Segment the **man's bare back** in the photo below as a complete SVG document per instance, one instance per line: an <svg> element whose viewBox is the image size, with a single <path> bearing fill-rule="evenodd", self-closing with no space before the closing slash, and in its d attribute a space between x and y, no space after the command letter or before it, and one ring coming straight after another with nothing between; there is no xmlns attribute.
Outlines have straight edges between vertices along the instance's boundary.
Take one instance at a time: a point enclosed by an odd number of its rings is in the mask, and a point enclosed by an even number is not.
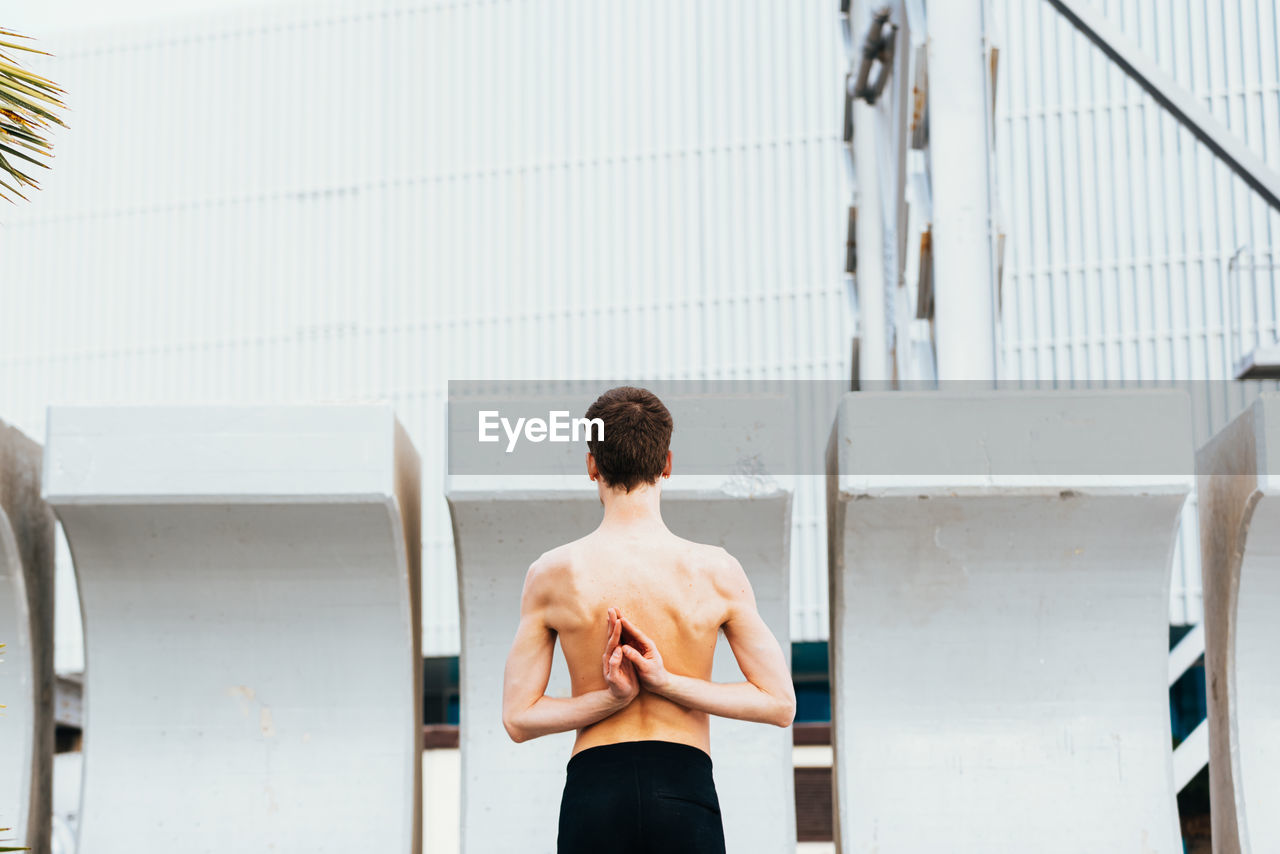
<svg viewBox="0 0 1280 854"><path fill-rule="evenodd" d="M507 663L503 718L512 737L518 741L568 729L578 730L574 754L589 747L626 741L661 740L690 745L709 753L709 714L788 726L794 714L794 693L781 647L758 613L751 586L739 562L721 548L691 542L671 534L657 513L657 488L612 497L602 525L588 536L543 554L529 569L522 598L520 625ZM723 630L746 681L714 684L710 679L717 636ZM557 637L569 667L572 689L570 699L545 696Z"/></svg>
<svg viewBox="0 0 1280 854"><path fill-rule="evenodd" d="M600 665L609 607L617 608L657 644L670 671L709 680L719 630L729 617L737 563L722 549L691 542L667 532L657 536L626 533L597 532L547 553L536 562L533 573L545 573L549 599L548 624L556 631L571 675L574 696L608 687ZM650 739L672 741L692 745L709 752L709 715L687 708L650 691L641 691L633 702L615 714L579 730L573 753L595 745ZM624 630L623 641L635 641Z"/></svg>

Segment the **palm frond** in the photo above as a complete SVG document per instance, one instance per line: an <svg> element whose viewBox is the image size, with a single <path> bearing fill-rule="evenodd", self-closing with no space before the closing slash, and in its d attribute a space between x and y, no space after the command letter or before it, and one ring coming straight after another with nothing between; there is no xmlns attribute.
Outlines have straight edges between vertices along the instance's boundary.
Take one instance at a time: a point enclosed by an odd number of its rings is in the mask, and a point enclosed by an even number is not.
<svg viewBox="0 0 1280 854"><path fill-rule="evenodd" d="M28 37L0 27L0 198L12 202L15 197L26 199L21 189L25 187L39 188L39 183L18 168L15 161L19 159L43 168L49 168L42 158L52 158L52 145L47 136L53 125L66 126L58 114L66 108L62 100L63 90L47 78L23 68L14 56L15 52L49 55L27 43Z"/></svg>
<svg viewBox="0 0 1280 854"><path fill-rule="evenodd" d="M27 851L31 848L23 847L6 847L0 846L0 852L8 852ZM0 833L10 832L11 828L6 827L4 828L0 828ZM0 643L0 647L4 646Z"/></svg>

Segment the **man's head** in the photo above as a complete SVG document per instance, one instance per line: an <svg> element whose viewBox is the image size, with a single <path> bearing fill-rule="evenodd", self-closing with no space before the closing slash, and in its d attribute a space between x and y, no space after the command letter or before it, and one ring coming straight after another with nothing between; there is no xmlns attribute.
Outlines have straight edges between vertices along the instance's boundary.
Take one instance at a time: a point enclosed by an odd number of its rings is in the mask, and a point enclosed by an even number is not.
<svg viewBox="0 0 1280 854"><path fill-rule="evenodd" d="M641 388L622 386L605 391L587 410L586 419L600 418L603 423L603 438L598 438L592 431L588 431L588 470L608 487L629 492L637 486L654 483L661 477L670 473L670 441L673 429L673 420L668 410L653 393Z"/></svg>

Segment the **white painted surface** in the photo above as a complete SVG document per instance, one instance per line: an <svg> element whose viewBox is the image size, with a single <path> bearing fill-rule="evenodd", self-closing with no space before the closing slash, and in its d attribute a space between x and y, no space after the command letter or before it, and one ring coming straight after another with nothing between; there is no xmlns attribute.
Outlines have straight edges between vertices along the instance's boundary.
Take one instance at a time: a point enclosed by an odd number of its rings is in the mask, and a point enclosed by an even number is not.
<svg viewBox="0 0 1280 854"><path fill-rule="evenodd" d="M1181 851L1173 786L1166 676L1168 567L1179 515L1192 482L1189 473L1192 453L1187 398L1176 393L1007 393L983 395L855 394L846 396L834 436L831 508L833 514L833 713L840 850L902 854L930 851L1016 852ZM880 476L873 453L903 458L927 477ZM916 422L902 417L925 398L933 418Z"/></svg>
<svg viewBox="0 0 1280 854"><path fill-rule="evenodd" d="M1174 790L1180 793L1209 762L1209 722L1206 718L1200 722L1178 745L1173 754L1174 780Z"/></svg>
<svg viewBox="0 0 1280 854"><path fill-rule="evenodd" d="M249 6L299 6L315 0L182 0L178 4L168 0L120 0L109 7L93 0L43 0L39 3L9 3L5 9L5 27L39 39L71 32L152 24L159 20L179 19L185 22L194 17L208 17L214 14L224 14L230 9Z"/></svg>
<svg viewBox="0 0 1280 854"><path fill-rule="evenodd" d="M601 511L596 489L583 475L575 488L559 485L554 478L490 479L487 489L474 477L447 487L459 547L464 653L461 659L462 841L465 854L513 851L547 854L555 849L560 799L574 735L570 732L514 745L500 722L503 667L518 620L520 595L527 566L546 550L589 533L599 522ZM674 475L663 489L663 516L672 531L690 539L722 546L740 560L753 586L761 615L778 638L788 638L788 540L791 493L787 488L745 495L738 489L691 488ZM713 766L723 814L728 850L745 854L776 854L796 846L791 730L713 717L711 732ZM712 672L716 681L737 681L743 678L722 636ZM558 650L547 693L568 696L568 671Z"/></svg>
<svg viewBox="0 0 1280 854"><path fill-rule="evenodd" d="M0 316L0 413L31 435L43 435L48 404L268 404L338 400L390 400L424 460L424 648L432 655L458 654L457 590L450 519L438 486L444 478L442 423L448 379L848 379L852 330L842 269L847 199L841 185L839 43L832 3L771 0L523 0L321 0L249 6L238 1L223 12L108 27L42 41L58 57L32 63L68 89L70 129L57 135L55 162L30 204L4 207L0 252L7 265ZM827 629L822 487L802 483L794 512L792 622L797 639L822 639ZM252 129L252 145L229 144L221 115ZM85 17L101 21L149 0L128 0ZM63 621L66 645L76 646L72 608ZM54 0L50 16L80 0ZM349 120L359 133L334 132Z"/></svg>
<svg viewBox="0 0 1280 854"><path fill-rule="evenodd" d="M833 764L833 752L830 745L798 745L793 748L793 761L796 768L831 768Z"/></svg>
<svg viewBox="0 0 1280 854"><path fill-rule="evenodd" d="M459 823L460 793L460 751L456 749L430 749L422 753L423 794L422 799L423 821L423 851L432 854L460 854ZM54 757L54 790L53 794L54 826L52 854L77 854L75 831L78 822L84 754L80 752L61 753Z"/></svg>
<svg viewBox="0 0 1280 854"><path fill-rule="evenodd" d="M1047 3L995 0L1003 37L997 115L1000 183L1009 237L1003 294L1004 376L1010 379L1229 379L1234 360L1257 344L1274 341L1280 313L1277 260L1280 213L1269 209L1172 118ZM1109 23L1142 49L1273 168L1280 168L1280 99L1279 30L1276 4L1267 0L1228 3L1200 0L1165 5L1136 0L1100 0L1095 4ZM1242 247L1257 269L1232 271L1232 259ZM1242 291L1241 319L1232 311L1232 278ZM1197 435L1205 442L1226 420Z"/></svg>
<svg viewBox="0 0 1280 854"><path fill-rule="evenodd" d="M1179 640L1177 644L1170 652L1168 674L1168 682L1171 687L1181 678L1183 674L1197 663L1202 657L1205 651L1205 636L1204 623L1199 623Z"/></svg>
<svg viewBox="0 0 1280 854"><path fill-rule="evenodd" d="M85 759L79 847L89 854L225 851L420 851L420 667L417 598L418 459L386 406L313 406L309 407L68 409L51 411L45 484L74 552L86 628Z"/></svg>
<svg viewBox="0 0 1280 854"><path fill-rule="evenodd" d="M461 782L461 754L459 749L433 749L423 752L423 824L424 828L423 851L429 854L458 854L461 850L460 826Z"/></svg>
<svg viewBox="0 0 1280 854"><path fill-rule="evenodd" d="M83 627L79 596L71 553L60 525L57 525L55 537L55 659L54 663L56 672L60 675L81 675L84 670L84 652Z"/></svg>
<svg viewBox="0 0 1280 854"><path fill-rule="evenodd" d="M84 754L79 751L55 754L53 781L53 841L51 854L77 854L76 831L80 809Z"/></svg>
<svg viewBox="0 0 1280 854"><path fill-rule="evenodd" d="M1280 678L1275 656L1280 644L1280 465L1280 393L1264 395L1202 448L1198 456L1206 617L1206 675L1208 679L1210 772L1214 850L1223 854L1258 854L1280 848L1280 812L1275 808L1280 796Z"/></svg>
<svg viewBox="0 0 1280 854"><path fill-rule="evenodd" d="M994 257L995 195L992 156L992 98L987 38L989 7L987 0L951 0L927 5L929 85L929 175L931 203L937 376L942 380L994 381L997 377L995 261Z"/></svg>
<svg viewBox="0 0 1280 854"><path fill-rule="evenodd" d="M1275 341L1280 327L1280 213L1272 211L1081 35L1045 1L993 0L1002 56L997 99L997 168L1006 242L1001 318L1002 379L1067 383L1133 380L1230 380L1234 362L1258 345ZM1280 169L1280 20L1274 0L1151 2L1147 0L1092 0L1111 25L1136 43L1274 169ZM1188 507L1175 556L1170 608L1170 622L1192 625L1202 620L1200 547L1194 504ZM1196 407L1196 445L1204 443L1247 406L1257 390L1222 381L1204 385L1205 403Z"/></svg>
<svg viewBox="0 0 1280 854"><path fill-rule="evenodd" d="M796 844L797 854L836 854L837 849L834 843L830 842L805 842Z"/></svg>

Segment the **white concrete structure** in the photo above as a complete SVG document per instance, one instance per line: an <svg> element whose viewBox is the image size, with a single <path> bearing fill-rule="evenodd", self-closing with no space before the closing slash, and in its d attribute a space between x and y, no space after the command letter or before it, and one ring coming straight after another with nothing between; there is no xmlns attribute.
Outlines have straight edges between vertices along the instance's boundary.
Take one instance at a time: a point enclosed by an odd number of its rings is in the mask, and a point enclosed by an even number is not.
<svg viewBox="0 0 1280 854"><path fill-rule="evenodd" d="M1192 484L1189 404L1184 394L1160 393L854 393L843 400L829 453L832 582L833 726L839 842L843 852L1071 852L1088 851L1181 852L1172 777L1166 674L1169 567L1179 513Z"/></svg>
<svg viewBox="0 0 1280 854"><path fill-rule="evenodd" d="M63 523L75 560L86 627L85 759L79 832L80 850L92 854L224 851L415 852L420 851L421 717L419 634L419 464L415 450L387 406L301 406L297 407L62 408L50 410L44 490Z"/></svg>
<svg viewBox="0 0 1280 854"><path fill-rule="evenodd" d="M1275 659L1280 648L1280 393L1265 394L1202 448L1197 458L1205 603L1206 651L1210 732L1210 780L1214 851L1220 854L1251 854L1280 850L1280 688L1280 670Z"/></svg>
<svg viewBox="0 0 1280 854"><path fill-rule="evenodd" d="M464 854L516 851L545 854L555 850L560 797L574 736L571 732L514 745L500 722L503 667L518 620L520 596L526 569L543 552L588 533L600 522L601 510L596 490L583 473L581 478L498 478L483 476L450 478L447 493L457 542L463 640L461 661L462 843ZM740 560L751 580L762 616L788 653L790 490L759 484L754 494L738 482L712 483L711 479L673 476L664 489L663 516L672 531L694 540L721 545ZM791 730L717 718L712 720L712 755L729 850L739 854L775 854L795 848ZM712 670L716 681L737 681L743 678L723 637ZM558 651L547 693L563 697L570 694L567 667Z"/></svg>
<svg viewBox="0 0 1280 854"><path fill-rule="evenodd" d="M0 747L0 829L0 843L27 846L42 854L49 849L54 721L53 618L54 582L54 516L40 496L41 446L0 421L0 643L5 644L0 661Z"/></svg>

